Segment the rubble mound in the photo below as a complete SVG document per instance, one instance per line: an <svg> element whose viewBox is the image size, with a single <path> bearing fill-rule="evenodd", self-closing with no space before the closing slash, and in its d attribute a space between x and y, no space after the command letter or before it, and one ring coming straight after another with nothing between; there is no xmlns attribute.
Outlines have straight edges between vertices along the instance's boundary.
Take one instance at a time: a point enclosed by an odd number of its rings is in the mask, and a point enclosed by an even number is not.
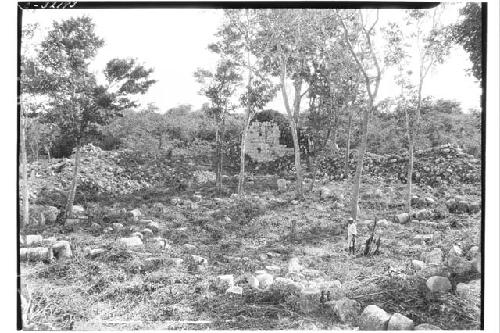
<svg viewBox="0 0 500 333"><path fill-rule="evenodd" d="M158 185L168 187L180 179L189 179L193 177L194 165L191 171L189 164L171 159L166 159L161 156L153 156L147 153L135 152L125 150L115 151L104 151L98 147L88 144L80 148L80 166L78 178L78 192L89 198L95 195L125 195ZM30 198L35 202L43 191L47 191L64 193L70 188L74 170L74 155L70 158L53 160L49 163L45 161L30 163L28 168L30 191ZM206 181L211 179L211 175L207 175L207 172L196 174L195 181ZM185 167L178 168L177 164Z"/></svg>

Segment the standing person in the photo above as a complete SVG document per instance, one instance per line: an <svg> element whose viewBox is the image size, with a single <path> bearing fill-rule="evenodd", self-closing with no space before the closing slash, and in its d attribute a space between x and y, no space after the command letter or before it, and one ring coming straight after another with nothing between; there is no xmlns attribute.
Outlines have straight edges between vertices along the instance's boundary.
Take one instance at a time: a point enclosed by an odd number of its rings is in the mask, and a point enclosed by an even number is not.
<svg viewBox="0 0 500 333"><path fill-rule="evenodd" d="M356 223L351 216L348 220L347 236L348 250L349 254L355 254L355 245L357 233Z"/></svg>

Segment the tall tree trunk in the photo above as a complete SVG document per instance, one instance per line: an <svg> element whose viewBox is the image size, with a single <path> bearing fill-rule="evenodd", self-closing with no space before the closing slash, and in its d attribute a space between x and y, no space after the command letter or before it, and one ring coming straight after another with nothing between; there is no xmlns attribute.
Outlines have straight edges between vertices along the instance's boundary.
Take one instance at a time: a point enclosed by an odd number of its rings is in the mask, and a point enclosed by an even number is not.
<svg viewBox="0 0 500 333"><path fill-rule="evenodd" d="M351 215L355 220L357 217L358 209L359 193L361 180L362 176L363 166L363 161L367 146L368 123L369 119L373 106L372 100L368 109L366 109L363 115L362 130L362 141L360 149L358 155L357 167L353 183L352 195L351 204Z"/></svg>
<svg viewBox="0 0 500 333"><path fill-rule="evenodd" d="M72 214L73 205L77 187L78 183L78 177L80 158L80 139L77 139L75 157L75 161L73 173L73 178L69 194L67 199L65 211L66 215L66 217L70 217Z"/></svg>
<svg viewBox="0 0 500 333"><path fill-rule="evenodd" d="M20 172L22 180L22 221L21 225L26 227L29 223L29 202L28 191L29 183L28 185L27 164L26 139L26 121L22 106L21 105L20 118Z"/></svg>
<svg viewBox="0 0 500 333"><path fill-rule="evenodd" d="M240 172L238 184L238 195L243 195L244 193L245 171L245 163L246 147L246 143L249 127L250 117L249 113L247 113L247 117L243 131L242 136L240 147Z"/></svg>
<svg viewBox="0 0 500 333"><path fill-rule="evenodd" d="M218 192L220 192L221 176L220 160L221 148L220 127L220 122L217 126L216 131L216 154L215 158L216 176L216 188Z"/></svg>
<svg viewBox="0 0 500 333"><path fill-rule="evenodd" d="M346 178L349 176L349 161L350 149L350 145L351 133L353 112L351 107L351 110L349 111L348 122L347 141L346 147L345 164L344 171Z"/></svg>
<svg viewBox="0 0 500 333"><path fill-rule="evenodd" d="M407 181L408 192L407 201L407 209L409 216L409 220L411 223L412 217L412 208L411 204L412 194L412 180L414 161L414 136L413 136L410 131L409 136L409 163Z"/></svg>
<svg viewBox="0 0 500 333"><path fill-rule="evenodd" d="M295 91L294 106L293 104L294 109L292 110L289 103L288 96L286 89L285 81L286 77L286 64L282 59L280 63L281 71L280 75L281 89L283 99L287 113L291 131L294 145L294 160L296 172L296 191L298 197L302 197L302 174L300 156L300 150L297 130L298 116L300 105L301 96L300 94L302 82L300 78L295 81L294 84ZM278 44L278 49L280 50L280 44Z"/></svg>
<svg viewBox="0 0 500 333"><path fill-rule="evenodd" d="M224 149L223 144L224 140L223 140L225 129L225 118L223 118L221 124L221 132L219 138L219 146L220 144L219 153L219 161L218 166L219 182L217 187L219 192L219 194L222 190L222 177L223 165Z"/></svg>

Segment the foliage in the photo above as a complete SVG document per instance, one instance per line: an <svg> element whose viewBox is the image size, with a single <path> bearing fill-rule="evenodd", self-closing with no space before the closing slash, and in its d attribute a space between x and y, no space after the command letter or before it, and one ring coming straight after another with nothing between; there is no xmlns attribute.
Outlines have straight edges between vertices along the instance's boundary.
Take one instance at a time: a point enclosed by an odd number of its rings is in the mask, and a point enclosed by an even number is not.
<svg viewBox="0 0 500 333"><path fill-rule="evenodd" d="M23 68L25 73L21 91L48 96L50 108L44 116L44 121L56 124L60 131L61 135L65 136L76 143L89 136L99 133L100 126L109 122L120 110L136 105L130 98L137 93L144 93L155 81L148 78L153 71L136 64L136 60L132 59L123 60L119 59L112 59L106 66L104 72L107 83L104 85L98 84L95 75L89 71L88 67L90 62L96 55L99 48L103 46L104 41L94 33L95 26L89 17L84 16L53 23L52 29L42 43L37 58L28 62Z"/></svg>
<svg viewBox="0 0 500 333"><path fill-rule="evenodd" d="M472 65L472 74L478 81L482 81L482 54L483 50L482 45L482 11L480 3L472 2L468 2L460 11L460 15L463 16L463 21L452 26L453 38L456 43L460 44L469 55Z"/></svg>

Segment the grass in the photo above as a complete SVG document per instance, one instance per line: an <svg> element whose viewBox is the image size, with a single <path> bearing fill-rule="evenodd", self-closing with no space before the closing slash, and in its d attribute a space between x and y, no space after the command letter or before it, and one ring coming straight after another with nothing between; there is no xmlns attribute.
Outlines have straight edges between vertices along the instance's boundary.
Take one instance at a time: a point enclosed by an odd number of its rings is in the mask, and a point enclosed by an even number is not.
<svg viewBox="0 0 500 333"><path fill-rule="evenodd" d="M414 320L416 324L427 322L445 329L479 329L479 304L473 300L465 301L452 294L432 296L427 293L424 280L410 268L411 259L419 259L421 253L438 246L445 254L453 244L459 244L464 249L479 244L479 216L449 216L442 221L447 225L453 219L462 221L459 228L443 227L441 237L429 245L411 244L411 238L418 233L431 232L413 224L407 225L393 224L378 231L382 238L382 254L375 257L355 257L347 255L342 224L347 214L347 207L332 210L330 202L320 202L315 194L307 194L304 200L294 206L286 193L281 202L269 201L264 205L253 199L216 201L207 194L195 212L185 206L170 206L169 194L115 202L119 207L140 208L146 215L158 221L163 226L158 235L166 238L173 247L163 252L148 246L133 251L115 246L115 238L131 234L127 227L135 225L123 217L126 228L118 233L104 234L90 230L90 221L78 230L68 232L57 226L45 227L44 234L70 240L74 247L74 259L46 264L36 263L22 264L21 271L33 291L31 321L38 324L50 323L59 329L236 329L309 329L314 326L321 329L353 329L349 325L341 323L325 309L308 315L300 314L292 296L274 291L254 292L243 283L244 296L226 295L214 289L216 275L233 274L237 277L269 265L277 265L285 271L289 257L296 256L305 267L323 272L328 280L340 279L346 296L357 300L364 306L375 303L390 313L399 312ZM187 262L192 253L208 258L209 266L205 272L190 272L185 264L177 268L167 259L182 258ZM389 218L399 212L397 207L380 209L376 204L364 204L361 218ZM268 180L260 182L256 180L257 188L249 190L264 196L276 197ZM103 248L107 251L92 260L84 256L84 247ZM390 184L377 184L364 185L365 189L378 188L389 194ZM401 196L397 187L388 197L389 202L396 202ZM347 193L350 185L346 182L337 182L337 190ZM363 240L367 237L369 228L360 225L357 230ZM163 202L166 208L163 212L153 208L154 202ZM195 244L195 250L187 249L184 244ZM105 227L101 215L94 219ZM188 200L190 194L186 193L179 196ZM36 232L42 229L32 228L26 232ZM293 220L296 226L292 234ZM327 209L318 209L319 204ZM346 194L345 203L350 199Z"/></svg>

